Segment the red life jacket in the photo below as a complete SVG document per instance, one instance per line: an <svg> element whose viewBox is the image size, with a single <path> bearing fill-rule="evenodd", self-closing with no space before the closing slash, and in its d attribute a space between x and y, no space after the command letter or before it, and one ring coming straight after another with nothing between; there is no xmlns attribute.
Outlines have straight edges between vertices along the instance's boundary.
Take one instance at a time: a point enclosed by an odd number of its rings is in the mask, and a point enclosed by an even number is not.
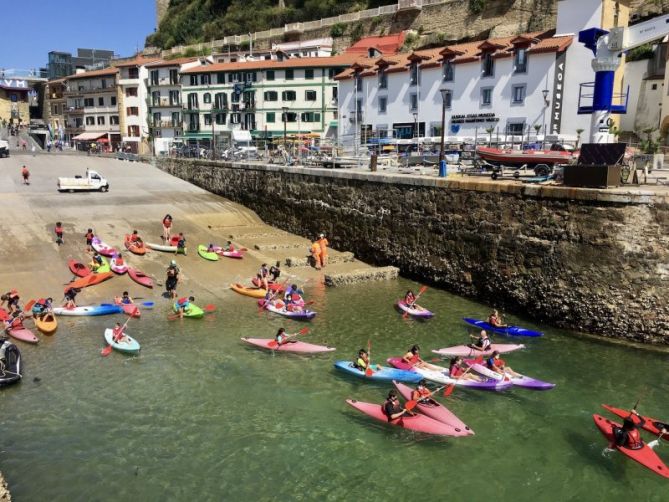
<svg viewBox="0 0 669 502"><path fill-rule="evenodd" d="M640 434L639 430L635 428L634 430L627 431L627 443L626 447L630 449L639 449L643 447L643 443Z"/></svg>
<svg viewBox="0 0 669 502"><path fill-rule="evenodd" d="M419 355L415 354L410 357L409 359L409 363L413 365L419 361Z"/></svg>
<svg viewBox="0 0 669 502"><path fill-rule="evenodd" d="M188 298L184 297L177 300L177 304L181 307L185 306L189 301Z"/></svg>
<svg viewBox="0 0 669 502"><path fill-rule="evenodd" d="M429 397L431 393L428 389L422 389L424 390L416 389L412 392L412 399L415 400L420 400L418 399Z"/></svg>

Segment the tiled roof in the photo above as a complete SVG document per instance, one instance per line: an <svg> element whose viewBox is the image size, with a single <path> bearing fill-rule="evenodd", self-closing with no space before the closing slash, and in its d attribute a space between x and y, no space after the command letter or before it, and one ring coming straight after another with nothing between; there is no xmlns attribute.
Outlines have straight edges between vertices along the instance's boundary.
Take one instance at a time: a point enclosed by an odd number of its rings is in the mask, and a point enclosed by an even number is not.
<svg viewBox="0 0 669 502"><path fill-rule="evenodd" d="M405 36L403 31L394 35L366 37L361 39L345 50L345 54L367 54L369 49L372 48L377 50L383 54L394 54L398 53L404 42Z"/></svg>
<svg viewBox="0 0 669 502"><path fill-rule="evenodd" d="M159 58L147 58L143 56L138 56L130 60L114 62L113 63L114 66L119 68L124 67L129 67L142 66L154 62L159 61Z"/></svg>
<svg viewBox="0 0 669 502"><path fill-rule="evenodd" d="M297 68L307 68L328 67L349 66L355 62L359 57L354 54L342 54L336 56L326 57L291 58L283 61L267 60L226 63L220 63L204 66L199 66L187 69L181 73L185 74L202 73L232 71L242 71L272 69Z"/></svg>
<svg viewBox="0 0 669 502"><path fill-rule="evenodd" d="M161 60L155 61L151 63L146 64L146 67L154 68L174 66L178 66L192 62L196 61L200 58L196 57L183 57L181 58L177 58L169 60Z"/></svg>
<svg viewBox="0 0 669 502"><path fill-rule="evenodd" d="M66 77L66 80L70 80L86 78L92 78L96 77L105 76L115 75L118 73L118 69L115 67L110 67L99 70L95 70L76 74Z"/></svg>
<svg viewBox="0 0 669 502"><path fill-rule="evenodd" d="M529 48L528 52L532 53L553 52L563 52L570 46L573 40L572 36L566 35L568 36L560 36L548 38L541 41Z"/></svg>

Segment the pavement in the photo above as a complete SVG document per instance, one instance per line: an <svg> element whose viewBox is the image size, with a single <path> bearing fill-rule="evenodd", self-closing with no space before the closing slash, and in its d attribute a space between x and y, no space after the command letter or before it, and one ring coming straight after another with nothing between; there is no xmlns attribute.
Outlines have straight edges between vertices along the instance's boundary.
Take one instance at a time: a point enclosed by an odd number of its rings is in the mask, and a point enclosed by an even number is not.
<svg viewBox="0 0 669 502"><path fill-rule="evenodd" d="M67 259L72 258L88 263L84 235L89 227L105 242L122 251L124 235L136 228L146 242L161 243L162 219L168 212L174 219L173 230L186 233L189 253L186 257L153 251L142 257L122 253L127 262L163 283L167 265L171 259L176 259L182 271L178 293L211 298L233 293L227 287L230 282L248 282L264 261L269 264L287 257L307 254L308 240L267 225L251 210L167 174L148 164L85 156L12 153L11 157L0 160L0 214L3 237L0 241L0 291L17 288L23 299L50 296L60 303L65 284L73 278L67 267ZM125 277L117 278L80 292L77 300L80 304L107 301L124 290L130 291L131 296L156 297L163 291L158 287L152 293ZM57 177L83 175L87 168L100 172L110 183L109 193L59 193L56 188ZM249 250L243 260L222 259L225 266L203 260L196 253L197 244L223 243L229 239ZM323 282L325 273L306 266L283 268L284 276L300 284L308 280ZM327 273L342 273L368 266L356 260L350 261L350 254L342 253L347 258L327 268ZM53 230L56 221L63 222L65 243L61 246L56 245ZM20 171L24 163L31 171L30 185L23 185ZM333 250L330 255L336 260L339 253Z"/></svg>

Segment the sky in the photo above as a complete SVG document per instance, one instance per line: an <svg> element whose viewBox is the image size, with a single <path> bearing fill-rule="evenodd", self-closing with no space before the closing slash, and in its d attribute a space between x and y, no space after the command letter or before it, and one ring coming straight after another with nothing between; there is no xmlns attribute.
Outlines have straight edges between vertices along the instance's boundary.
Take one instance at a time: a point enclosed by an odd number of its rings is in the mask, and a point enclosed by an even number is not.
<svg viewBox="0 0 669 502"><path fill-rule="evenodd" d="M0 43L0 68L32 69L46 66L49 52L53 50L75 53L78 47L112 50L121 56L129 56L134 54L139 45L140 51L144 45L145 37L154 31L156 19L154 0L112 0L108 2L91 2L87 0L0 0L0 24L2 32Z"/></svg>

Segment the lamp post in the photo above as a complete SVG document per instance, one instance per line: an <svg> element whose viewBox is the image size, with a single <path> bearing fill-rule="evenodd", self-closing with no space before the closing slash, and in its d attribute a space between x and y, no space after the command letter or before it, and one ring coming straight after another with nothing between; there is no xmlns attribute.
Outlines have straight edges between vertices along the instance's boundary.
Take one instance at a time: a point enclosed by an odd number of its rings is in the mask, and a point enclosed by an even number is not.
<svg viewBox="0 0 669 502"><path fill-rule="evenodd" d="M283 105L282 109L283 127L283 146L287 154L287 133L286 129L287 117L288 107Z"/></svg>
<svg viewBox="0 0 669 502"><path fill-rule="evenodd" d="M418 136L419 138L418 127L418 112L413 112L414 124L414 132L413 136L417 138Z"/></svg>
<svg viewBox="0 0 669 502"><path fill-rule="evenodd" d="M544 102L544 106L542 116L542 120L543 124L542 125L544 133L544 135L542 141L542 149L546 148L545 147L546 125L545 116L546 118L546 111L549 106L550 102L548 98L549 90L545 89L541 91L543 96Z"/></svg>
<svg viewBox="0 0 669 502"><path fill-rule="evenodd" d="M444 170L445 172L444 152L445 130L445 121L446 101L449 91L445 89L441 89L440 91L442 99L442 106L441 127L440 150L439 156L440 176L442 171L442 163L444 166Z"/></svg>

